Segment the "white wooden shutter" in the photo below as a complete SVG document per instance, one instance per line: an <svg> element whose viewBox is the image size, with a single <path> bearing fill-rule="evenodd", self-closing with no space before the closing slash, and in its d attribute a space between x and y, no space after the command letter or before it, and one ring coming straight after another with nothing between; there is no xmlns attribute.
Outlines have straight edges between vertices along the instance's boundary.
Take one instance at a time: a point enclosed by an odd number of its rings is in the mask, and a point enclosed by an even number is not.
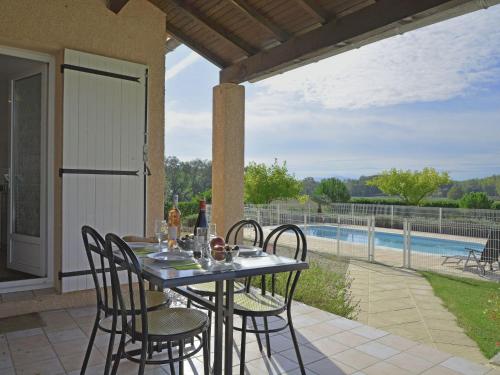
<svg viewBox="0 0 500 375"><path fill-rule="evenodd" d="M64 63L63 168L62 172L63 186L63 234L62 273L89 269L81 235L81 227L86 224L96 228L103 236L107 233L143 235L144 231L145 205L145 180L143 155L146 127L147 66L71 50L65 50ZM63 292L93 288L91 276L74 276L61 279ZM137 175L92 174L96 169L105 173L109 171L137 171ZM103 72L139 78L137 82L115 76L102 75L98 72Z"/></svg>

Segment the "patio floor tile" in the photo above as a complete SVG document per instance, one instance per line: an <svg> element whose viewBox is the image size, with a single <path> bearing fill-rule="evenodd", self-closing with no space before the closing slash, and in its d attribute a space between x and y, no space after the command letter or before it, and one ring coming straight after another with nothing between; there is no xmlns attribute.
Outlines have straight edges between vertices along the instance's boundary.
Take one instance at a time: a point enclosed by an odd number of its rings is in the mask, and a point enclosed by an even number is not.
<svg viewBox="0 0 500 375"><path fill-rule="evenodd" d="M307 368L308 369L319 375L337 375L352 374L356 372L355 369L343 363L330 358L325 358L321 360L308 365Z"/></svg>
<svg viewBox="0 0 500 375"><path fill-rule="evenodd" d="M304 364L308 364L319 360L325 358L324 354L311 348L307 346L301 346L300 349L302 360ZM295 362L298 362L296 353L294 349L290 349L279 354Z"/></svg>
<svg viewBox="0 0 500 375"><path fill-rule="evenodd" d="M372 341L361 345L356 347L356 349L365 353L371 355L380 359L386 359L400 353L400 351L380 343Z"/></svg>
<svg viewBox="0 0 500 375"><path fill-rule="evenodd" d="M484 366L479 365L462 358L458 357L452 357L441 363L440 365L465 375L481 375L485 374L491 370Z"/></svg>
<svg viewBox="0 0 500 375"><path fill-rule="evenodd" d="M349 349L349 347L345 345L333 340L329 338L325 338L306 345L309 347L323 354L328 357L338 353Z"/></svg>
<svg viewBox="0 0 500 375"><path fill-rule="evenodd" d="M416 346L409 349L405 352L426 360L432 363L437 364L442 362L446 360L452 356L447 353L441 352L428 346L422 344L417 346Z"/></svg>
<svg viewBox="0 0 500 375"><path fill-rule="evenodd" d="M411 375L412 373L386 362L379 362L362 370L362 373L366 375Z"/></svg>
<svg viewBox="0 0 500 375"><path fill-rule="evenodd" d="M355 349L350 349L343 352L337 354L331 357L346 364L356 369L357 370L361 370L375 363L379 362L379 359Z"/></svg>
<svg viewBox="0 0 500 375"><path fill-rule="evenodd" d="M330 339L334 340L342 344L352 347L354 347L370 341L370 339L352 332L353 331L347 331L331 336Z"/></svg>
<svg viewBox="0 0 500 375"><path fill-rule="evenodd" d="M406 338L392 334L391 334L384 336L376 340L378 342L391 347L398 350L406 350L412 347L417 345L417 343Z"/></svg>
<svg viewBox="0 0 500 375"><path fill-rule="evenodd" d="M388 362L401 368L410 371L411 373L418 374L434 366L433 363L419 357L417 357L407 353L400 353L388 359L387 362Z"/></svg>

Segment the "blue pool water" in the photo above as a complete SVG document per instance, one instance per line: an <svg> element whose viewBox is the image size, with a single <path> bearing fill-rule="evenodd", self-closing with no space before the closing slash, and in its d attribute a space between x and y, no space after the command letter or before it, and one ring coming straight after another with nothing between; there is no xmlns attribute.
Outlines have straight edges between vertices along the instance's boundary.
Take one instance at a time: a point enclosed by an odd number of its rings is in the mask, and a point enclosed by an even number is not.
<svg viewBox="0 0 500 375"><path fill-rule="evenodd" d="M416 236L412 235L411 240L411 249L415 251L434 254L444 255L463 254L465 255L469 253L464 249L467 247L480 250L484 247L480 243L466 242L429 237ZM381 232L375 232L375 246L394 248L398 250L403 250L404 246L403 241L403 237L401 234ZM368 243L367 231L347 228L341 228L339 240L355 243L366 244ZM308 226L303 230L306 235L314 236L333 239L337 238L337 226Z"/></svg>

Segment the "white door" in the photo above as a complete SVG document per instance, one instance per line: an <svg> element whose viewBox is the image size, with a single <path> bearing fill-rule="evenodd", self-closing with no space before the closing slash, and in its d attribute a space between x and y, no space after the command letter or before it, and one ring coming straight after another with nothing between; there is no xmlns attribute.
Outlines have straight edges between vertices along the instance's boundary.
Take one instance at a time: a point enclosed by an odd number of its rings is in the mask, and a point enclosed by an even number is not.
<svg viewBox="0 0 500 375"><path fill-rule="evenodd" d="M66 50L64 60L63 164L60 174L63 180L63 237L62 282L63 292L93 288L91 276L64 277L66 273L85 270L89 268L81 237L81 227L86 224L96 228L103 236L110 231L119 235L132 234L143 235L145 228L145 195L146 185L144 156L146 121L147 66L71 50Z"/></svg>
<svg viewBox="0 0 500 375"><path fill-rule="evenodd" d="M47 261L43 218L45 211L45 144L47 97L47 76L46 67L44 66L37 70L11 81L11 158L9 178L10 188L10 220L9 227L8 268L42 277L46 276Z"/></svg>

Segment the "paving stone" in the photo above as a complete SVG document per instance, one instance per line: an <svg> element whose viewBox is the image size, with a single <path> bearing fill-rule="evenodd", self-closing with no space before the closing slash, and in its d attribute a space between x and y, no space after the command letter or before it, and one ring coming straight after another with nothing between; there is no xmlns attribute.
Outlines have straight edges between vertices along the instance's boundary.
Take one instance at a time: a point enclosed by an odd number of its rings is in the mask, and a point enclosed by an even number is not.
<svg viewBox="0 0 500 375"><path fill-rule="evenodd" d="M366 368L362 370L362 373L366 375L411 375L412 373L386 362L380 362Z"/></svg>
<svg viewBox="0 0 500 375"><path fill-rule="evenodd" d="M306 368L319 375L337 375L352 374L357 371L353 368L343 363L330 358L325 358L313 363L306 366Z"/></svg>
<svg viewBox="0 0 500 375"><path fill-rule="evenodd" d="M406 350L412 347L417 345L417 343L406 338L392 334L381 337L375 341L391 347L398 350Z"/></svg>
<svg viewBox="0 0 500 375"><path fill-rule="evenodd" d="M350 331L346 331L332 336L329 339L333 340L345 345L352 347L354 347L370 341L372 341L370 339L360 335L354 333Z"/></svg>
<svg viewBox="0 0 500 375"><path fill-rule="evenodd" d="M388 359L387 362L406 370L410 372L415 374L419 374L424 371L434 366L433 363L419 357L406 353L400 353Z"/></svg>
<svg viewBox="0 0 500 375"><path fill-rule="evenodd" d="M485 374L491 370L488 368L469 361L463 358L457 357L452 357L441 363L440 365L447 368L465 375L481 375Z"/></svg>
<svg viewBox="0 0 500 375"><path fill-rule="evenodd" d="M400 353L400 351L380 343L373 341L361 345L356 347L356 349L363 352L378 358L381 359L386 359Z"/></svg>
<svg viewBox="0 0 500 375"><path fill-rule="evenodd" d="M350 332L363 336L369 339L376 339L384 336L388 334L389 333L381 330L380 330L364 325L359 327L358 327L351 330Z"/></svg>
<svg viewBox="0 0 500 375"><path fill-rule="evenodd" d="M361 370L380 361L379 359L355 349L350 349L337 354L331 357L348 365L352 367L357 370Z"/></svg>
<svg viewBox="0 0 500 375"><path fill-rule="evenodd" d="M418 345L407 350L406 353L422 358L432 363L437 364L442 362L446 360L452 356L447 353L441 352L428 346L424 345Z"/></svg>

